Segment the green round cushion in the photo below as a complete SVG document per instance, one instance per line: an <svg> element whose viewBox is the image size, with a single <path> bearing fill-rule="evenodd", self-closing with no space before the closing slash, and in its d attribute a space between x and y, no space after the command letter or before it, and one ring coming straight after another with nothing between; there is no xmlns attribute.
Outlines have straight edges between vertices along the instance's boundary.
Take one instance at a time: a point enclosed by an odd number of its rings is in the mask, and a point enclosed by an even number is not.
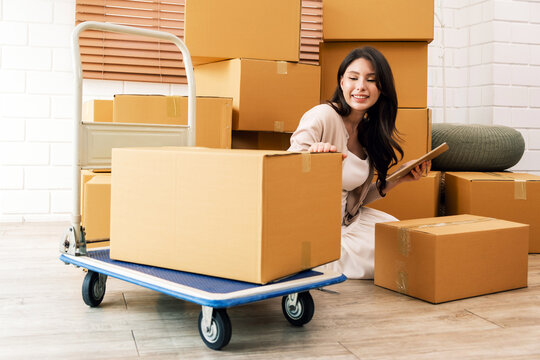
<svg viewBox="0 0 540 360"><path fill-rule="evenodd" d="M449 150L439 156L432 161L432 169L444 171L503 171L517 164L523 155L525 147L524 140L520 132L509 127L472 124L433 123L432 128L432 149L445 142L449 145Z"/></svg>

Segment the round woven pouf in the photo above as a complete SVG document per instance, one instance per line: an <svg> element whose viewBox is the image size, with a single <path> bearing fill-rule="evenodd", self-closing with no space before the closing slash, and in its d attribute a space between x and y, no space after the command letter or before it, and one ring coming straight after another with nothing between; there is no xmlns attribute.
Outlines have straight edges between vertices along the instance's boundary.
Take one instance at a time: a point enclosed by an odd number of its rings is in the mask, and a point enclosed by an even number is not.
<svg viewBox="0 0 540 360"><path fill-rule="evenodd" d="M432 128L432 149L445 142L449 145L449 150L439 156L432 161L432 169L443 171L503 171L517 164L524 153L525 143L521 133L514 129L504 126L494 126L475 124L463 124L433 123Z"/></svg>

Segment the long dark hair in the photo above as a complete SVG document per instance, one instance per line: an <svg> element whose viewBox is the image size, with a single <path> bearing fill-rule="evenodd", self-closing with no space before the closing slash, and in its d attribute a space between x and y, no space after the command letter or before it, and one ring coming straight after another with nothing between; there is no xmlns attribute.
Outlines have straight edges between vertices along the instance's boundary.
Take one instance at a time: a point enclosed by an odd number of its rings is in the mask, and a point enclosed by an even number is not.
<svg viewBox="0 0 540 360"><path fill-rule="evenodd" d="M368 153L370 162L377 172L377 187L381 196L386 184L386 176L389 168L398 163L397 151L403 159L403 151L398 142L399 137L395 126L398 104L392 71L385 57L373 47L365 46L352 51L345 57L340 66L337 75L337 87L329 103L337 113L343 116L348 116L351 112L351 107L347 104L340 85L341 80L350 64L357 59L362 58L370 61L375 71L376 85L380 92L378 100L367 112L365 117L360 122L358 126L358 140Z"/></svg>

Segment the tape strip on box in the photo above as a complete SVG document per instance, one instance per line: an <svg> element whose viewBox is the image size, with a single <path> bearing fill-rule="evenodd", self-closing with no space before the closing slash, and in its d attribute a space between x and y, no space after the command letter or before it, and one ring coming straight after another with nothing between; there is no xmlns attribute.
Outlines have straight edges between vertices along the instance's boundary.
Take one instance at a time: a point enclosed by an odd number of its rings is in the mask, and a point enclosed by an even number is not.
<svg viewBox="0 0 540 360"><path fill-rule="evenodd" d="M274 121L274 132L284 132L284 121Z"/></svg>
<svg viewBox="0 0 540 360"><path fill-rule="evenodd" d="M284 75L286 75L288 70L287 66L287 62L283 61L277 61L276 64L277 66L276 71L277 69L277 74Z"/></svg>
<svg viewBox="0 0 540 360"><path fill-rule="evenodd" d="M180 103L179 105L180 98L176 96L166 97L167 115L169 117L176 117L178 114L180 109Z"/></svg>
<svg viewBox="0 0 540 360"><path fill-rule="evenodd" d="M525 200L527 199L526 188L526 182L528 182L524 179L515 179L511 177L503 175L503 174L492 172L488 172L488 174L507 180L515 182L514 183L514 200Z"/></svg>
<svg viewBox="0 0 540 360"><path fill-rule="evenodd" d="M302 172L310 172L311 170L311 154L308 152L303 152L302 154L301 152L302 162Z"/></svg>
<svg viewBox="0 0 540 360"><path fill-rule="evenodd" d="M514 182L514 199L517 200L525 200L527 199L526 186L526 180L522 179L515 179Z"/></svg>
<svg viewBox="0 0 540 360"><path fill-rule="evenodd" d="M495 220L495 218L483 217L477 219L456 221L446 222L442 222L430 224L419 225L405 226L401 226L398 228L397 239L397 245L399 253L407 258L411 250L410 233L411 230L421 230L427 228L444 226L468 224Z"/></svg>

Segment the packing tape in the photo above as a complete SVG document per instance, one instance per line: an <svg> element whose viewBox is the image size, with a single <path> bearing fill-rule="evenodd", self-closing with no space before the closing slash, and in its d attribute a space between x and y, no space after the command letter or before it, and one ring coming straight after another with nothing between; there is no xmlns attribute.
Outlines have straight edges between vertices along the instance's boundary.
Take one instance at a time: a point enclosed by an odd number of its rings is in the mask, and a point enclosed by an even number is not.
<svg viewBox="0 0 540 360"><path fill-rule="evenodd" d="M284 121L274 121L274 132L284 132Z"/></svg>
<svg viewBox="0 0 540 360"><path fill-rule="evenodd" d="M301 265L302 269L309 269L312 267L311 264L311 242L305 241L303 241L301 247Z"/></svg>
<svg viewBox="0 0 540 360"><path fill-rule="evenodd" d="M435 223L433 224L427 224L416 226L412 226L407 228L410 229L419 229L432 227L436 227L452 225L457 225L475 223L486 221L490 221L495 220L494 218L484 217L483 217L475 219L446 222Z"/></svg>
<svg viewBox="0 0 540 360"><path fill-rule="evenodd" d="M398 250L403 256L408 257L411 250L410 231L413 230L420 230L426 228L465 224L476 223L484 221L491 221L495 218L483 217L477 219L445 222L441 222L437 223L420 225L402 226L398 228L397 241Z"/></svg>
<svg viewBox="0 0 540 360"><path fill-rule="evenodd" d="M167 114L168 117L176 117L179 111L180 106L179 105L179 97L173 96L166 98Z"/></svg>
<svg viewBox="0 0 540 360"><path fill-rule="evenodd" d="M302 161L302 172L310 172L311 170L311 153L307 152L303 152L301 153Z"/></svg>
<svg viewBox="0 0 540 360"><path fill-rule="evenodd" d="M399 228L398 231L398 249L401 254L405 256L408 256L410 251L410 237L408 229L404 227L405 228Z"/></svg>
<svg viewBox="0 0 540 360"><path fill-rule="evenodd" d="M524 179L517 179L498 173L493 172L489 172L491 175L515 182L514 183L514 200L525 200L527 199L526 190L526 182L528 182Z"/></svg>
<svg viewBox="0 0 540 360"><path fill-rule="evenodd" d="M403 270L399 270L397 274L396 285L396 290L401 293L407 294L408 292L408 274L407 272Z"/></svg>
<svg viewBox="0 0 540 360"><path fill-rule="evenodd" d="M277 74L287 74L287 62L285 61L278 61L276 62L277 66L276 71L277 69Z"/></svg>
<svg viewBox="0 0 540 360"><path fill-rule="evenodd" d="M514 184L514 199L517 200L525 200L527 199L526 188L526 180L522 179L515 179Z"/></svg>

